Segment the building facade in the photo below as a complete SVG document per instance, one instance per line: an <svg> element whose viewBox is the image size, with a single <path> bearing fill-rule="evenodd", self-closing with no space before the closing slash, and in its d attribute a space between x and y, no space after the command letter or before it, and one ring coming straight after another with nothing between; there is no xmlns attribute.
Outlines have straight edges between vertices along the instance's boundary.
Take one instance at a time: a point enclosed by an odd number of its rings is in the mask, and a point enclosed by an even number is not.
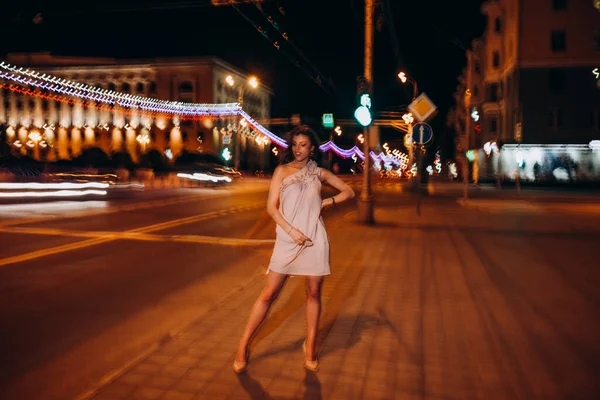
<svg viewBox="0 0 600 400"><path fill-rule="evenodd" d="M250 129L241 129L239 118L197 120L157 119L141 115L119 113L81 107L78 103L70 104L24 95L8 90L0 90L0 124L7 125L8 142L20 144L22 153L32 150L23 144L30 142L30 133L37 132L43 135L44 149L34 148L34 158L52 161L77 157L87 147L100 147L105 153L128 152L133 161L138 161L143 154L154 149L174 159L183 152L210 154L220 156L226 147L232 155L232 162L251 168L263 168L269 157L270 144L256 140ZM248 76L228 63L213 57L176 59L124 60L101 58L79 58L55 56L48 53L10 54L5 61L11 64L26 67L64 79L119 92L159 99L192 103L235 103L243 100L243 109L255 119L269 120L271 90L262 84L254 88L247 85Z"/></svg>
<svg viewBox="0 0 600 400"><path fill-rule="evenodd" d="M465 102L465 136L463 140L474 153L483 174L499 174L511 178L518 173L524 178L536 177L544 169L542 164L547 164L549 175L557 164L577 165L576 174L598 174L587 160L593 151L593 140L600 140L600 83L593 71L600 66L600 11L596 0L487 0L482 7L482 12L488 19L482 38L474 41L472 47L467 53L467 67L463 77L466 82L465 92L470 101ZM507 144L524 145L523 149L534 149L535 159L528 159L529 152L513 146L505 147L506 151L520 152L508 157L500 157L498 150ZM578 156L574 158L571 150L576 148ZM559 154L561 146L565 149L565 154ZM532 173L533 165L537 172Z"/></svg>

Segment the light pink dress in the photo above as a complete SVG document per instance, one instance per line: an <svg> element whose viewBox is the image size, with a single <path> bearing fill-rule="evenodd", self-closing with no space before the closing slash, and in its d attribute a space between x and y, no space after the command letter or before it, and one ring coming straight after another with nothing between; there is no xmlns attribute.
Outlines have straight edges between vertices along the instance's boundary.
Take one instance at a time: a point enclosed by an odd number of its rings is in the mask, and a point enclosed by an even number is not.
<svg viewBox="0 0 600 400"><path fill-rule="evenodd" d="M320 174L321 170L314 161L310 160L305 167L282 180L280 191L280 212L290 224L310 238L312 242L302 246L295 243L289 235L278 224L276 228L276 240L273 252L267 272L274 271L283 274L313 276L330 275L329 252L329 241L321 215L321 185Z"/></svg>

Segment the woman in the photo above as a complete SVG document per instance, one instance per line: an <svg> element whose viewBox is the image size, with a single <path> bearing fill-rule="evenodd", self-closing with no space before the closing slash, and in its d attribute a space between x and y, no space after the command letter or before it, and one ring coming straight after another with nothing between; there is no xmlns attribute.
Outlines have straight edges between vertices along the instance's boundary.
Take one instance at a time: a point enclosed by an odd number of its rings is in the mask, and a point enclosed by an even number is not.
<svg viewBox="0 0 600 400"><path fill-rule="evenodd" d="M255 303L241 339L233 367L238 374L246 369L248 362L248 352L250 341L254 337L289 275L306 276L307 305L306 309L307 329L307 336L303 346L306 368L313 371L318 370L318 361L315 347L321 308L321 289L324 277L330 274L329 257L329 243L321 215L322 209L338 204L354 197L354 192L350 187L328 170L319 168L315 160L319 159L319 140L314 131L307 126L298 126L288 134L287 142L288 147L284 153L282 164L275 169L271 183L267 203L267 211L277 225L276 230L277 238L269 266L266 286ZM321 200L321 185L323 181L340 191L337 195Z"/></svg>

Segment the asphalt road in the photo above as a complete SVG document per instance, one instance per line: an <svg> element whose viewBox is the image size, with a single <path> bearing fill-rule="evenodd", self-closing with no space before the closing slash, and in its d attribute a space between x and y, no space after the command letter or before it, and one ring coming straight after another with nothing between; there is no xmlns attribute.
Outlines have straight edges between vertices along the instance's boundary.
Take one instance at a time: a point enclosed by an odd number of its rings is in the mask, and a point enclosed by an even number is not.
<svg viewBox="0 0 600 400"><path fill-rule="evenodd" d="M20 400L73 399L104 382L153 348L183 330L220 300L264 272L274 237L272 224L264 211L267 185L234 189L183 189L171 191L149 191L118 199L0 206L0 342L2 346L0 369L0 399ZM453 210L461 210L455 215L479 220L483 214L489 217L489 230L479 228L465 232L474 242L498 243L498 257L515 258L514 236L524 229L550 233L529 238L527 243L520 243L515 251L548 256L542 265L537 265L535 278L559 274L579 292L589 297L589 304L597 309L595 255L597 233L590 237L576 232L594 230L600 217L595 208L585 209L583 214L568 208L569 195L561 194L560 201L541 201L542 207L554 204L558 211L536 215L536 208L528 208L517 202L507 208L504 203L475 203L472 211L455 204L459 189L449 186L424 199L429 207L440 209L451 218L427 229L445 229L442 225L452 222ZM402 186L391 182L376 183L377 200L382 206L393 204L409 209L415 206L414 196L404 196ZM482 200L513 198L510 193L495 194L483 191ZM578 266L576 276L564 267L570 257ZM486 215L476 211L491 204L492 211ZM573 229L573 237L565 239L564 230ZM523 226L524 221L533 222L538 226ZM551 235L552 230L563 232L560 236Z"/></svg>
<svg viewBox="0 0 600 400"><path fill-rule="evenodd" d="M263 217L267 186L263 185L253 190L182 190L171 192L150 192L112 201L62 202L4 206L0 208L0 307L2 353L0 367L0 399L71 399L116 371L152 346L176 333L228 292L260 272L260 265L250 265L246 261L268 247L271 243L212 244L211 237L243 238L250 234L258 238L269 220Z"/></svg>

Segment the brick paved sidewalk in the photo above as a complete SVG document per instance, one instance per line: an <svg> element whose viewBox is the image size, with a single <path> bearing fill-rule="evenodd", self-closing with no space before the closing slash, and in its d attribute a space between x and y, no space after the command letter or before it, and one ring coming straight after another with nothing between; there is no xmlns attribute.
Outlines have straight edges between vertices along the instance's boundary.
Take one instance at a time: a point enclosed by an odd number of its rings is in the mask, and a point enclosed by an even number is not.
<svg viewBox="0 0 600 400"><path fill-rule="evenodd" d="M597 337L600 333L599 323L589 322L582 333L581 321L600 321L598 310L571 292L572 301L563 296L568 285L559 279L551 280L552 289L561 296L563 310L552 314L547 307L555 307L556 299L547 293L526 301L514 282L491 270L479 247L471 244L456 220L465 216L471 230L490 223L467 215L474 211L455 206L448 212L425 208L420 216L408 208L377 209L377 227L360 226L350 222L355 218L351 212L327 224L332 246L332 274L325 282L319 349L321 368L317 374L304 370L301 346L305 333L304 304L304 279L291 278L252 347L248 373L237 376L231 369L238 341L252 305L264 284L264 276L257 277L183 332L122 373L89 397L95 400L138 399L182 400L190 399L578 399L600 393L599 385L595 382L592 355L598 353ZM515 265L516 259L504 251L507 265ZM539 269L527 269L527 278L541 273ZM546 332L549 323L556 323L555 333ZM565 312L576 306L579 314ZM538 294L532 286L527 293ZM555 277L543 275L548 282Z"/></svg>

